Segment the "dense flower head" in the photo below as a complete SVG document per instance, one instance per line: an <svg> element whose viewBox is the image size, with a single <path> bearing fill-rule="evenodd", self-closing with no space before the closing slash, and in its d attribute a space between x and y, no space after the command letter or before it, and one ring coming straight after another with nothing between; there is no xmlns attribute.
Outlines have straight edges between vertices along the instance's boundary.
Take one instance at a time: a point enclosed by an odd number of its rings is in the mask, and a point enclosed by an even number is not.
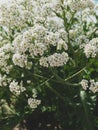
<svg viewBox="0 0 98 130"><path fill-rule="evenodd" d="M64 53L59 54L61 53L54 53L54 54L47 57L42 57L40 60L40 65L46 67L50 66L53 67L57 67L62 66L68 62L69 58L67 53L63 52Z"/></svg>
<svg viewBox="0 0 98 130"><path fill-rule="evenodd" d="M88 80L84 79L82 79L81 83L80 83L84 90L86 90L88 87Z"/></svg>
<svg viewBox="0 0 98 130"><path fill-rule="evenodd" d="M84 78L81 82L81 85L84 90L87 90L87 88L94 93L98 92L98 82L97 82L93 79L89 80L89 81L85 79Z"/></svg>
<svg viewBox="0 0 98 130"><path fill-rule="evenodd" d="M94 8L94 4L93 1L89 0L74 0L73 3L72 1L70 5L72 10L75 11L82 10L86 8L92 8L90 9Z"/></svg>
<svg viewBox="0 0 98 130"><path fill-rule="evenodd" d="M98 44L97 46L98 42L98 38L95 38L90 41L89 42L89 43L85 45L84 50L84 52L87 58L92 57L92 58L96 56L98 52Z"/></svg>
<svg viewBox="0 0 98 130"><path fill-rule="evenodd" d="M41 102L41 101L33 98L29 98L28 101L28 105L31 106L29 107L33 109L37 108L37 107Z"/></svg>
<svg viewBox="0 0 98 130"><path fill-rule="evenodd" d="M23 87L22 81L19 85L18 82L14 81L12 81L9 86L10 91L18 96L19 94L20 96L20 93L25 91L26 90L25 87Z"/></svg>

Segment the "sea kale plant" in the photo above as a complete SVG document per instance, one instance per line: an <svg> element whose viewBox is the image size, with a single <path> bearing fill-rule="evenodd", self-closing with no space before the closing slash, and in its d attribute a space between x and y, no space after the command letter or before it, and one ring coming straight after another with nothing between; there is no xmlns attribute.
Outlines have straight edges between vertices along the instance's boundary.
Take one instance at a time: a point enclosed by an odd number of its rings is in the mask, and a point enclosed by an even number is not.
<svg viewBox="0 0 98 130"><path fill-rule="evenodd" d="M49 111L53 112L54 116L54 120L59 120L60 122L61 129L74 130L93 130L97 127L98 123L96 112L97 101L98 83L98 11L97 13L98 6L94 4L92 0L14 0L8 4L4 4L0 5L0 120L6 119L8 121L13 117L17 118L18 120L22 120L28 115L35 112L42 112Z"/></svg>

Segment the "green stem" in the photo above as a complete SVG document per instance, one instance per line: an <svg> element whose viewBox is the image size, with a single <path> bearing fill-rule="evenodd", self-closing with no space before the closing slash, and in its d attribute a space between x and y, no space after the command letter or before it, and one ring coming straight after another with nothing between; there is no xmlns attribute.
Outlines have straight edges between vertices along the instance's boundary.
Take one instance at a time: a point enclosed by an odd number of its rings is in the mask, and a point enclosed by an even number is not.
<svg viewBox="0 0 98 130"><path fill-rule="evenodd" d="M57 92L54 88L52 88L48 82L46 84L49 89L60 98L60 99L64 101L64 99L61 95L61 94Z"/></svg>
<svg viewBox="0 0 98 130"><path fill-rule="evenodd" d="M66 79L63 81L67 81L75 77L81 73L81 72L85 70L86 67L83 68L77 72L70 76Z"/></svg>
<svg viewBox="0 0 98 130"><path fill-rule="evenodd" d="M69 30L70 29L69 26L70 26L67 22L66 13L64 9L63 8L62 6L63 15L64 25L66 31L68 35L68 43L67 43L69 47L69 49L74 58L75 62L75 66L77 64L77 60L76 56L75 51L70 41ZM72 20L73 21L74 14L73 13Z"/></svg>
<svg viewBox="0 0 98 130"><path fill-rule="evenodd" d="M51 76L51 77L42 83L41 82L40 87L44 85L46 83L50 81L54 76Z"/></svg>
<svg viewBox="0 0 98 130"><path fill-rule="evenodd" d="M87 122L85 127L84 125L84 129L86 127L87 130L94 130L93 127L90 117L90 115L88 111L90 111L88 109L86 97L86 92L82 90L80 90L80 95L83 106L86 119Z"/></svg>
<svg viewBox="0 0 98 130"><path fill-rule="evenodd" d="M77 86L80 86L80 83L73 83L65 82L66 85L71 86L75 86L73 87Z"/></svg>
<svg viewBox="0 0 98 130"><path fill-rule="evenodd" d="M41 75L32 73L32 75L37 77L47 79L47 78Z"/></svg>
<svg viewBox="0 0 98 130"><path fill-rule="evenodd" d="M83 70L81 70L73 75L74 76L70 76L67 80L66 78L65 80L60 77L55 71L54 69L53 71L51 67L50 69L51 71L54 76L57 80L53 80L52 78L53 83L54 82L60 83L64 85L64 84L70 86L79 86L81 84L77 83L73 83L65 82L68 80L72 78L81 72Z"/></svg>
<svg viewBox="0 0 98 130"><path fill-rule="evenodd" d="M54 67L54 69L50 68L50 70L51 72L58 81L64 84L64 82L65 84L64 79L61 78L57 73L55 69Z"/></svg>

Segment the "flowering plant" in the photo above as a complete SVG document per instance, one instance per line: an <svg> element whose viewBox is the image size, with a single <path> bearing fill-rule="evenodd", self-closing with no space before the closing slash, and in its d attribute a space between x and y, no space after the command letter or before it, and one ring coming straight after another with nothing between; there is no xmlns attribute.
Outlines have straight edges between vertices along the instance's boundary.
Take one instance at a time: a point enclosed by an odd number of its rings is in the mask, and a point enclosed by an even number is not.
<svg viewBox="0 0 98 130"><path fill-rule="evenodd" d="M87 123L80 127L79 125L81 121L75 121L74 129L87 129L91 130L93 127L90 121L89 112L89 107L91 115L95 105L96 95L92 94L98 92L98 76L97 78L98 70L98 54L98 29L97 25L98 19L97 8L91 0L32 0L15 0L8 5L4 4L0 6L0 97L1 99L0 116L7 119L13 115L19 117L24 118L28 114L32 113L32 111L45 111L49 110L57 112L58 116L62 116L61 120L63 120L61 126L65 129L67 125L70 130L73 125L72 120L75 116L76 120L79 118L76 112L71 115L69 109L73 109L73 108L78 110L83 107L84 112L81 109L81 112L86 114L80 120L85 119ZM70 121L65 123L66 118L65 113ZM62 111L62 115L61 115L60 111Z"/></svg>

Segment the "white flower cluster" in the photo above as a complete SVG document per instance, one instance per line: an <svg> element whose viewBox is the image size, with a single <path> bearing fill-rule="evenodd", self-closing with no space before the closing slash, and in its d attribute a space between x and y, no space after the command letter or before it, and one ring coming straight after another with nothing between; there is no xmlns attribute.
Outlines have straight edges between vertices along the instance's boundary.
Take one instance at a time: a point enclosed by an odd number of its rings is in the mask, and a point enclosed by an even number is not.
<svg viewBox="0 0 98 130"><path fill-rule="evenodd" d="M71 10L75 11L79 11L84 9L87 8L93 9L94 7L94 2L91 0L65 0L61 1L63 0L59 0L55 1L57 0L52 0L52 7L51 5L52 9L52 10L56 10L57 13L61 13L62 11L61 7L64 6L62 7L67 8L68 5L71 9Z"/></svg>
<svg viewBox="0 0 98 130"><path fill-rule="evenodd" d="M85 91L88 87L88 80L84 79L83 79L80 84L81 84L82 87Z"/></svg>
<svg viewBox="0 0 98 130"><path fill-rule="evenodd" d="M26 55L18 54L20 53L15 53L12 58L12 60L14 64L15 65L16 65L22 68L31 69L32 65L32 62L28 62L27 60L27 56Z"/></svg>
<svg viewBox="0 0 98 130"><path fill-rule="evenodd" d="M94 93L98 92L98 82L93 81L95 80L90 80L90 88L89 89Z"/></svg>
<svg viewBox="0 0 98 130"><path fill-rule="evenodd" d="M85 90L88 88L90 90L94 93L98 92L98 82L94 82L96 81L94 80L93 79L89 81L85 79L83 79L80 84L81 84L82 88Z"/></svg>
<svg viewBox="0 0 98 130"><path fill-rule="evenodd" d="M11 57L12 52L13 54L13 48L9 43L7 44L3 44L5 45L1 47L0 50L0 68L1 72L6 72L8 74L12 68L13 65L12 64L8 64L8 61Z"/></svg>
<svg viewBox="0 0 98 130"><path fill-rule="evenodd" d="M91 0L76 0L72 2L71 1L70 6L73 11L77 11L82 10L86 8L90 8L90 9L94 8L94 2Z"/></svg>
<svg viewBox="0 0 98 130"><path fill-rule="evenodd" d="M94 22L95 23L96 22L94 14L95 13L94 10L89 9L91 8L86 8L86 9L82 11L82 20L84 21L88 21L88 23L93 23Z"/></svg>
<svg viewBox="0 0 98 130"><path fill-rule="evenodd" d="M77 29L71 30L73 29L69 30L69 34L70 38L74 39L78 36L79 30Z"/></svg>
<svg viewBox="0 0 98 130"><path fill-rule="evenodd" d="M60 50L63 48L66 50L68 49L68 47L66 43L68 40L66 31L65 31L62 29L58 30L58 31L54 33L55 32L48 32L48 35L46 35L45 40L46 44L49 46L50 45L57 46L57 47L58 50L59 47L58 46L63 46L61 47L60 47L61 49Z"/></svg>
<svg viewBox="0 0 98 130"><path fill-rule="evenodd" d="M41 104L41 100L36 99L37 97L37 93L36 89L33 89L32 91L33 93L32 98L28 98L28 105L31 106L29 107L33 109L37 108L37 106Z"/></svg>
<svg viewBox="0 0 98 130"><path fill-rule="evenodd" d="M16 65L17 65L23 68L23 66L24 68L27 62L27 57L24 55L18 54L20 53L15 53L13 56L12 60L15 66Z"/></svg>
<svg viewBox="0 0 98 130"><path fill-rule="evenodd" d="M13 80L10 84L9 87L10 91L17 96L18 96L22 93L20 92L24 92L26 89L27 88L23 87L23 83L21 82L20 84L17 82Z"/></svg>
<svg viewBox="0 0 98 130"><path fill-rule="evenodd" d="M7 86L10 82L11 79L6 77L8 76L6 75L1 75L0 73L0 87Z"/></svg>
<svg viewBox="0 0 98 130"><path fill-rule="evenodd" d="M12 60L14 64L19 66L23 68L24 67L29 69L31 68L33 63L30 61L28 61L29 56L30 57L33 58L37 56L41 56L43 55L46 50L47 52L47 48L45 44L46 43L40 43L36 42L38 41L40 42L44 34L43 33L43 28L41 28L41 26L39 27L37 29L37 27L24 32L23 35L18 35L13 42L14 49L14 53L15 53L13 56Z"/></svg>
<svg viewBox="0 0 98 130"><path fill-rule="evenodd" d="M15 2L17 1L12 1L8 6L5 2L5 6L4 4L0 6L0 25L6 26L8 29L8 27L13 28L20 28L20 29L24 27L27 27L27 22L29 23L33 22L32 21L33 16L32 9L29 8L33 6L30 6L31 4L30 0L29 2L28 0L26 5L25 3L26 1L24 0L24 2L19 1Z"/></svg>
<svg viewBox="0 0 98 130"><path fill-rule="evenodd" d="M63 52L64 53L59 54L61 53L54 53L54 54L47 57L41 57L40 61L40 65L46 67L50 66L53 67L57 67L62 66L68 62L69 58L67 53Z"/></svg>
<svg viewBox="0 0 98 130"><path fill-rule="evenodd" d="M68 50L68 47L66 43L67 41L67 34L65 30L60 28L60 30L59 31L53 32L47 28L43 27L45 26L39 25L37 23L37 26L33 26L35 27L29 29L28 31L24 31L23 34L18 35L13 42L14 50L15 54L14 54L12 59L14 64L20 66L20 67L24 67L28 68L28 63L32 68L32 62L28 62L28 57L35 58L37 56L42 56L40 61L40 65L45 66L41 64L42 60L44 63L43 58L44 54L54 46L56 47L56 50ZM64 52L65 53L60 54L54 53L53 56L48 56L48 61L47 61L51 67L55 66L62 66L67 63L68 59L68 54ZM47 66L48 68L48 65L44 65ZM51 60L54 59L54 61ZM45 62L44 64L46 64ZM59 58L56 58L57 57Z"/></svg>
<svg viewBox="0 0 98 130"><path fill-rule="evenodd" d="M97 45L98 41L98 38L95 38L90 41L89 42L89 43L84 46L84 52L87 58L91 57L94 58L98 52L98 43Z"/></svg>
<svg viewBox="0 0 98 130"><path fill-rule="evenodd" d="M77 39L77 41L79 45L80 49L84 48L85 44L88 44L89 40L89 38L85 35L80 35Z"/></svg>
<svg viewBox="0 0 98 130"><path fill-rule="evenodd" d="M34 98L28 98L28 105L31 106L29 107L33 109L37 108L38 104L39 106L41 102L42 101Z"/></svg>

